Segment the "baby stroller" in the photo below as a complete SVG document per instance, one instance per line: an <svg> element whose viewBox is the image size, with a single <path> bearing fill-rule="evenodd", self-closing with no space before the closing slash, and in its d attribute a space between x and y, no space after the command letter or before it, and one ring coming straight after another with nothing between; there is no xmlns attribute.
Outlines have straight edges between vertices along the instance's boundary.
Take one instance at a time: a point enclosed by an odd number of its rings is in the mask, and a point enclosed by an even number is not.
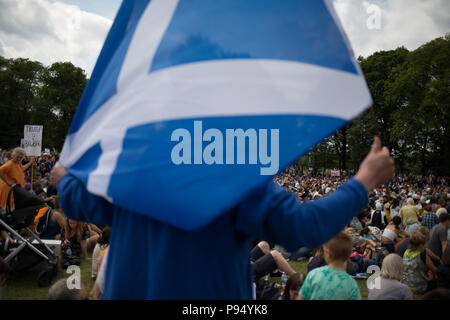
<svg viewBox="0 0 450 320"><path fill-rule="evenodd" d="M39 274L37 278L37 282L40 287L48 286L56 275L58 270L58 259L54 252L32 231L27 227L32 224L39 209L45 207L44 201L39 197L25 190L18 185L13 185L10 189L7 198L6 211L0 207L0 230L6 230L15 241L13 244L8 238L3 244L0 244L0 254L13 270L18 272L30 269L41 263L46 262L46 266ZM30 240L23 237L18 231L24 229ZM12 193L14 196L14 208L9 207ZM37 243L33 243L35 239Z"/></svg>

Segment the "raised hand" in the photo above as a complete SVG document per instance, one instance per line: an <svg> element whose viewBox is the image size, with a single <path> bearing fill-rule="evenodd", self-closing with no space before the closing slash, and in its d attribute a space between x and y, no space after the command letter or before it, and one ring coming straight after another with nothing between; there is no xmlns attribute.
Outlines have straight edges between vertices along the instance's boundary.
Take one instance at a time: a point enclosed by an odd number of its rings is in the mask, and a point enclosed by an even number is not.
<svg viewBox="0 0 450 320"><path fill-rule="evenodd" d="M389 152L388 147L383 147L380 138L376 135L371 150L361 164L359 170L355 176L355 178L362 183L368 192L378 186L386 183L393 177L395 172L394 161Z"/></svg>

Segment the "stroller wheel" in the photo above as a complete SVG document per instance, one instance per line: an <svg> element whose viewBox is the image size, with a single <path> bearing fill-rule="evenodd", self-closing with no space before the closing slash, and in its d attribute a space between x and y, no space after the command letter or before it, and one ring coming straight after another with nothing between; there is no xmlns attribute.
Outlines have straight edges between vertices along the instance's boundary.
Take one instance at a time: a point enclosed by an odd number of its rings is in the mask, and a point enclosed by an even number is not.
<svg viewBox="0 0 450 320"><path fill-rule="evenodd" d="M40 272L37 278L37 282L39 287L45 287L49 286L53 279L56 274L55 269L56 268L50 267L49 267L44 270Z"/></svg>

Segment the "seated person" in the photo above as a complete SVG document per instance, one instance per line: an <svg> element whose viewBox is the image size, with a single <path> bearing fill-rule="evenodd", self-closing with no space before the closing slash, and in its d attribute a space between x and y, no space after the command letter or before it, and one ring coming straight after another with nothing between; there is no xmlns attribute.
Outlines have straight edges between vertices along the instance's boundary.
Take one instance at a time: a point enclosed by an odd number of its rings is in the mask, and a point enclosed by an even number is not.
<svg viewBox="0 0 450 320"><path fill-rule="evenodd" d="M71 265L81 265L81 254L83 254L84 259L89 260L87 253L87 241L89 238L89 232L88 228L87 223L75 221L75 220L65 218L64 228L61 231L61 238L62 242L61 246L62 252L62 265L64 269Z"/></svg>
<svg viewBox="0 0 450 320"><path fill-rule="evenodd" d="M309 256L313 250L307 247L303 246L298 248L294 251L292 252L288 252L283 246L279 245L275 245L273 250L276 250L280 252L286 259L289 258L290 260L299 261L305 260L307 256Z"/></svg>
<svg viewBox="0 0 450 320"><path fill-rule="evenodd" d="M387 219L382 207L382 203L378 202L376 204L376 210L374 210L371 214L370 226L373 226L379 228L380 230L384 228L387 223Z"/></svg>
<svg viewBox="0 0 450 320"><path fill-rule="evenodd" d="M391 253L395 253L400 245L402 241L403 241L410 235L401 229L402 219L398 216L394 216L384 230L382 235L381 242L381 246L386 248Z"/></svg>
<svg viewBox="0 0 450 320"><path fill-rule="evenodd" d="M425 249L426 239L424 235L419 230L414 230L411 235L408 247L403 256L403 262L404 270L401 282L409 286L412 292L415 293L422 294L434 288L435 284L429 281L428 270L430 267L434 273L436 268L427 254Z"/></svg>
<svg viewBox="0 0 450 320"><path fill-rule="evenodd" d="M103 228L101 236L98 238L97 243L94 248L92 258L92 270L91 275L93 279L94 280L95 280L97 276L98 266L98 261L100 254L109 244L109 240L111 231L111 227L105 226L107 227Z"/></svg>
<svg viewBox="0 0 450 320"><path fill-rule="evenodd" d="M380 275L372 281L368 291L368 300L406 300L411 299L413 295L412 291L408 287L408 286L400 282L403 275L403 261L401 257L395 253L391 253L386 256L383 261Z"/></svg>
<svg viewBox="0 0 450 320"><path fill-rule="evenodd" d="M352 255L347 263L347 271L350 275L354 276L359 273L366 273L368 268L372 265L375 265L380 266L383 258L385 258L383 254L379 252L377 256L374 258L368 257L370 258L364 258L360 255Z"/></svg>
<svg viewBox="0 0 450 320"><path fill-rule="evenodd" d="M265 241L261 241L252 249L251 254L251 260L254 272L255 280L256 281L263 276L272 272L278 269L284 272L289 276L291 276L296 273L294 270L280 252L276 250L270 250L269 244Z"/></svg>
<svg viewBox="0 0 450 320"><path fill-rule="evenodd" d="M358 235L354 235L352 236L353 240L353 245L355 250L355 254L354 255L358 254L362 256L362 258L366 258L370 259L372 255L373 252L375 252L377 245L375 241L375 237L373 236L372 235L370 229L367 227L362 230L361 231L359 237Z"/></svg>
<svg viewBox="0 0 450 320"><path fill-rule="evenodd" d="M51 286L48 292L48 300L89 300L88 294L84 286L82 284L80 289L73 288L69 288L67 284L67 279L64 278L59 280Z"/></svg>
<svg viewBox="0 0 450 320"><path fill-rule="evenodd" d="M309 272L301 288L298 299L301 300L361 300L361 296L358 284L346 271L347 267L347 262L352 250L352 238L344 230L335 237L323 245L324 254L327 265L313 270Z"/></svg>
<svg viewBox="0 0 450 320"><path fill-rule="evenodd" d="M350 220L349 227L350 227L356 232L360 232L363 228L362 224L358 217L355 216L351 221Z"/></svg>
<svg viewBox="0 0 450 320"><path fill-rule="evenodd" d="M322 246L317 249L316 249L314 254L309 260L307 266L307 273L315 269L326 265L325 259L324 256L323 246Z"/></svg>
<svg viewBox="0 0 450 320"><path fill-rule="evenodd" d="M283 300L296 300L297 298L302 285L306 277L304 274L300 273L295 273L294 275L290 276L286 283L286 285L285 289L281 298Z"/></svg>
<svg viewBox="0 0 450 320"><path fill-rule="evenodd" d="M57 196L52 199L53 203L53 209L49 208L50 207L40 209L34 220L34 224L30 226L30 229L38 234L40 239L57 240L61 240L61 231L64 227L65 223L65 218L59 206L58 196Z"/></svg>
<svg viewBox="0 0 450 320"><path fill-rule="evenodd" d="M406 225L405 232L411 235L412 231L417 230L420 226L418 222L416 220L412 219L408 219L406 223Z"/></svg>

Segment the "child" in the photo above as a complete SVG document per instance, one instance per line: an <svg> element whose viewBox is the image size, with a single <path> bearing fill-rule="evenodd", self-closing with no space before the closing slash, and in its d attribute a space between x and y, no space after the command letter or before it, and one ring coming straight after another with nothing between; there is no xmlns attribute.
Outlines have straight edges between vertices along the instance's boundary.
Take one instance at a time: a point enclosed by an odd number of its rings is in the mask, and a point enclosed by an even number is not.
<svg viewBox="0 0 450 320"><path fill-rule="evenodd" d="M324 254L327 265L313 270L309 272L305 280L299 293L299 300L361 300L361 296L359 288L355 280L346 272L347 262L350 256L352 249L352 237L343 231L324 245Z"/></svg>

